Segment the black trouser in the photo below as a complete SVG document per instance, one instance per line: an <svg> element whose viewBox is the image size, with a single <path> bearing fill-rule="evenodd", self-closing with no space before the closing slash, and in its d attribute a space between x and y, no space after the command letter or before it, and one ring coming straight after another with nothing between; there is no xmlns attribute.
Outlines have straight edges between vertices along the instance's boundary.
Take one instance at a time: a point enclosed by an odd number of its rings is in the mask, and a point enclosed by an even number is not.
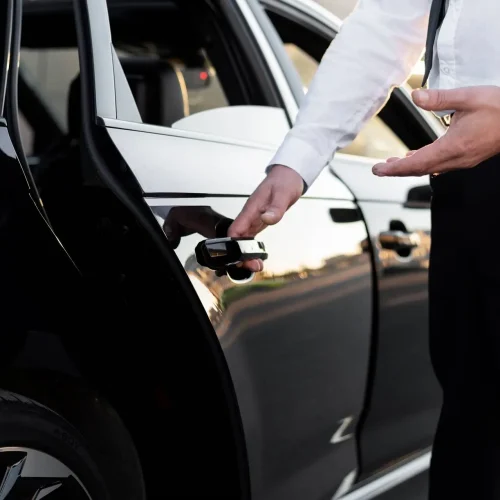
<svg viewBox="0 0 500 500"><path fill-rule="evenodd" d="M435 371L443 390L443 406L434 445L431 469L430 500L500 500L500 157L496 157L473 169L439 175L430 181L433 190L432 213L432 241L430 275L430 350Z"/></svg>

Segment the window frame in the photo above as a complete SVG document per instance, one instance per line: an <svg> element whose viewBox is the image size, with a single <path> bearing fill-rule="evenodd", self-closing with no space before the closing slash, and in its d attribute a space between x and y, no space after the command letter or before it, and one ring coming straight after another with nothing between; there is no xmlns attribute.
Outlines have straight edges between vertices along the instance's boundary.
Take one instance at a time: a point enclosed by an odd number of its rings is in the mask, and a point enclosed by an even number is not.
<svg viewBox="0 0 500 500"><path fill-rule="evenodd" d="M5 104L7 92L9 65L12 43L12 35L14 19L14 0L7 0L1 8L0 23L3 32L3 49L0 54L0 118L4 118Z"/></svg>
<svg viewBox="0 0 500 500"><path fill-rule="evenodd" d="M86 79L86 84L91 91L89 98L92 103L93 121L101 122L110 119L132 121L130 107L136 107L134 113L138 114L137 107L126 101L133 98L131 92L122 90L129 87L121 68L117 68L119 62L113 46L108 8L104 0L79 0L75 2L76 14L80 20L77 24L85 29L86 33L81 33L79 37L83 44L80 48L80 69L82 77ZM269 69L269 64L254 26L250 26L247 14L242 13L240 2L221 2L220 7L223 19L229 22L233 33L239 43L239 47L248 63L251 74L259 86L266 101L260 104L285 109L291 122L296 111L284 103L281 89L277 89L275 74Z"/></svg>
<svg viewBox="0 0 500 500"><path fill-rule="evenodd" d="M401 87L393 90L387 103L378 115L385 125L411 150L418 149L436 140L444 130L437 119L433 121L424 117L408 99L408 91ZM299 25L308 31L312 32L324 39L325 43L325 50L334 39L341 27L342 21L330 12L318 5L309 5L300 1L290 0L259 0L265 11L269 11L291 22Z"/></svg>

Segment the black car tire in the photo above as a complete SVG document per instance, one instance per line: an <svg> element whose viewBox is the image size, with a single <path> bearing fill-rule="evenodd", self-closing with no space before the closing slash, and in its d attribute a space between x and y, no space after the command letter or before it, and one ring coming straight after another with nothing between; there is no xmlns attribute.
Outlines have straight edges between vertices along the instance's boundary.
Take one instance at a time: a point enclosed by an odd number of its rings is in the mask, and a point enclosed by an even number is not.
<svg viewBox="0 0 500 500"><path fill-rule="evenodd" d="M30 399L4 390L0 390L0 498L12 499L21 498L38 498L37 493L47 500L65 499L72 500L110 500L104 482L77 429L52 410ZM67 479L63 478L67 469L71 473ZM63 471L64 475L53 474L57 471ZM53 488L47 495L48 488ZM41 473L43 477L35 477Z"/></svg>

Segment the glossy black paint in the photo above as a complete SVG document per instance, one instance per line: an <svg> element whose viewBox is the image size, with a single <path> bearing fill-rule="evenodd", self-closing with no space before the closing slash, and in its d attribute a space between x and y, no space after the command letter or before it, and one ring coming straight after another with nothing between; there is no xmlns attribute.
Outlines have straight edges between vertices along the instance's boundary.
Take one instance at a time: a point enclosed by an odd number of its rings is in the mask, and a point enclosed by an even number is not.
<svg viewBox="0 0 500 500"><path fill-rule="evenodd" d="M362 251L361 243L367 236L365 226L352 202L329 200L301 200L278 226L269 228L261 236L269 255L265 271L254 276L253 281L242 284L215 273L197 262L194 251L198 242L214 233L214 220L207 217L207 206L212 214L234 217L243 205L244 199L211 197L200 200L187 197L181 200L149 200L152 209L166 233L175 241L178 234L184 234L177 246L176 253L201 301L222 347L230 369L244 425L251 472L253 499L282 499L325 498L333 495L344 478L357 468L355 428L363 407L368 360L371 319L371 271L369 255ZM353 419L340 435L339 429L345 419Z"/></svg>
<svg viewBox="0 0 500 500"><path fill-rule="evenodd" d="M375 304L373 322L371 361L364 413L359 431L361 480L431 445L440 405L440 390L431 367L428 344L428 267L430 244L430 186L422 179L408 179L407 187L395 185L389 187L376 184L370 172L371 166L368 160L354 169L348 165L339 168L334 159L332 168L355 194L366 222L370 237L363 245L366 251L374 251ZM283 35L285 42L298 43L304 51L318 61L336 33L325 17L322 29L318 29L317 20L310 11L315 9L298 5L286 6L280 1L266 0L263 4L270 9L272 20ZM417 111L402 91L395 89L379 116L405 144L410 149L417 149L436 139L435 132ZM387 248L388 238L396 231L413 244Z"/></svg>
<svg viewBox="0 0 500 500"><path fill-rule="evenodd" d="M428 271L430 252L430 212L428 208L407 208L400 204L392 203L360 202L370 233L370 237L375 253L376 277L378 285L377 336L374 352L369 409L362 427L360 442L361 457L365 477L399 459L429 447L432 441L441 403L441 392L433 371L429 355L428 338ZM380 237L390 229L407 234L414 242L413 248L385 249Z"/></svg>
<svg viewBox="0 0 500 500"><path fill-rule="evenodd" d="M76 140L53 162L49 161L39 181L45 207L50 214L51 228L37 207L38 195L20 164L3 120L0 129L0 212L2 300L2 364L0 368L0 386L31 397L57 411L79 429L91 449L98 468L106 479L112 498L136 500L145 498L141 467L145 473L149 498L163 498L165 493L164 470L170 471L168 494L211 495L215 498L247 498L244 445L237 449L237 416L231 404L233 396L219 346L207 341L195 309L196 299L186 293L175 276L175 256L165 257L168 249L160 229L162 250L155 246L155 238L138 215L98 178L92 136L84 149ZM123 167L111 144L100 141L100 152L104 153L112 172L120 171ZM183 319L181 327L167 318L173 309ZM8 108L16 106L15 95L10 94ZM198 483L190 483L193 470L197 470ZM85 86L83 102L88 103L91 99ZM127 193L132 199L136 192L131 187ZM180 352L190 353L186 358L179 357ZM90 119L84 114L84 123L88 126ZM151 454L151 442L157 446Z"/></svg>
<svg viewBox="0 0 500 500"><path fill-rule="evenodd" d="M37 210L5 132L0 137L6 153L0 161L18 173L5 179L7 225L4 253L10 296L5 305L8 353L1 384L49 404L73 422L100 451L102 469L111 476L118 469L121 478L113 484L118 498L143 499L140 466L144 472L148 498L162 498L167 494L189 494L194 497L248 498L248 457L253 498L265 500L331 498L343 479L359 467L358 444L366 475L390 462L428 445L439 399L426 353L426 290L429 226L424 212L402 211L402 205L361 202L369 235L357 204L343 194L349 191L328 172L280 224L261 235L270 255L266 272L243 285L200 267L193 256L197 241L216 235L201 206L234 218L260 177L267 152L225 142L161 133L129 124L119 133L103 120L98 127L93 111L94 100L113 118L129 106L113 93L119 75L95 62L110 44L109 30L95 31L99 36L91 40L89 4L102 14L105 2L78 1L83 87L83 137L66 162L53 169L43 198L59 242ZM379 248L380 233L391 228L391 224L417 232L421 240L412 258ZM373 303L373 288L369 238L374 247L380 311L372 377L368 379ZM156 161L165 177L150 179L173 197L143 200L141 189L145 172ZM358 443L353 433L365 408L369 408ZM165 226L165 208L170 208L171 227ZM195 149L204 141L203 154ZM206 169L214 173L207 182ZM370 400L364 399L370 384Z"/></svg>
<svg viewBox="0 0 500 500"><path fill-rule="evenodd" d="M46 326L54 310L52 300L60 295L60 290L71 287L72 280L78 279L78 272L43 218L32 198L28 181L20 166L8 132L6 121L1 121L0 126L0 199L1 263L1 281L4 292L2 302L2 333L3 356L2 367L6 367L17 358L26 338L26 332L32 329L41 329ZM52 273L55 279L53 293L40 295L38 287L38 283L47 283ZM55 326L60 326L64 322L65 314L70 312L66 304Z"/></svg>

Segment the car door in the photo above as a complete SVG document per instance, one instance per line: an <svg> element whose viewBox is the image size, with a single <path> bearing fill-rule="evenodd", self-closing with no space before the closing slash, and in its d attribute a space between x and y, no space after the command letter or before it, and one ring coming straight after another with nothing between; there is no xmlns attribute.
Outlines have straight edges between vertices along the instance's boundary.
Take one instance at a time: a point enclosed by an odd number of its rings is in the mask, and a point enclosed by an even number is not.
<svg viewBox="0 0 500 500"><path fill-rule="evenodd" d="M23 151L19 129L19 116L17 102L17 72L12 61L18 61L20 48L22 0L7 0L0 5L0 222L0 280L3 290L1 312L2 321L0 331L3 346L2 375L4 384L10 370L16 365L23 350L36 333L48 329L59 333L62 324L73 318L75 310L72 304L80 278L79 272L52 231ZM53 359L49 348L45 344L39 354L49 363Z"/></svg>
<svg viewBox="0 0 500 500"><path fill-rule="evenodd" d="M414 454L427 453L431 444L440 406L440 391L432 370L428 349L428 304L427 289L430 240L430 189L427 179L376 179L371 173L371 166L379 160L392 156L402 156L409 150L421 147L435 138L441 127L430 118L420 114L409 101L407 90L401 89L394 92L384 109L365 126L352 145L337 154L330 167L350 188L359 204L368 228L375 255L377 290L372 361L365 414L360 430L360 447L363 478ZM339 27L334 16L320 7L300 0L262 0L264 5L301 77L305 89L313 77L320 59Z"/></svg>
<svg viewBox="0 0 500 500"><path fill-rule="evenodd" d="M224 233L222 225L239 213L247 198L264 176L264 168L274 151L272 146L196 130L200 125L195 116L171 128L142 123L131 92L112 47L105 0L82 0L79 13L80 50L86 98L95 101L95 108L85 106L87 128L85 134L87 149L105 159L95 167L107 184L138 213L166 254L174 248L183 286L197 293L196 306L211 326L211 337L223 352L242 421L250 473L252 499L320 499L340 494L358 469L355 429L362 412L369 357L369 344L372 310L372 271L369 252L363 244L369 236L351 192L332 173L325 171L321 179L278 225L261 234L268 254L265 271L254 276L221 275L200 264L195 251L197 243ZM262 53L272 53L245 2L223 2L218 12L239 36L245 32L249 42L241 45L254 48L257 58L252 64L263 69L272 86L264 96L277 91L268 64ZM253 109L254 119L244 124L256 137L263 126L287 130L290 118L281 109ZM235 109L204 111L203 128L212 117L232 117L235 129L248 111ZM156 312L174 317L175 310ZM144 289L145 297L154 292Z"/></svg>

